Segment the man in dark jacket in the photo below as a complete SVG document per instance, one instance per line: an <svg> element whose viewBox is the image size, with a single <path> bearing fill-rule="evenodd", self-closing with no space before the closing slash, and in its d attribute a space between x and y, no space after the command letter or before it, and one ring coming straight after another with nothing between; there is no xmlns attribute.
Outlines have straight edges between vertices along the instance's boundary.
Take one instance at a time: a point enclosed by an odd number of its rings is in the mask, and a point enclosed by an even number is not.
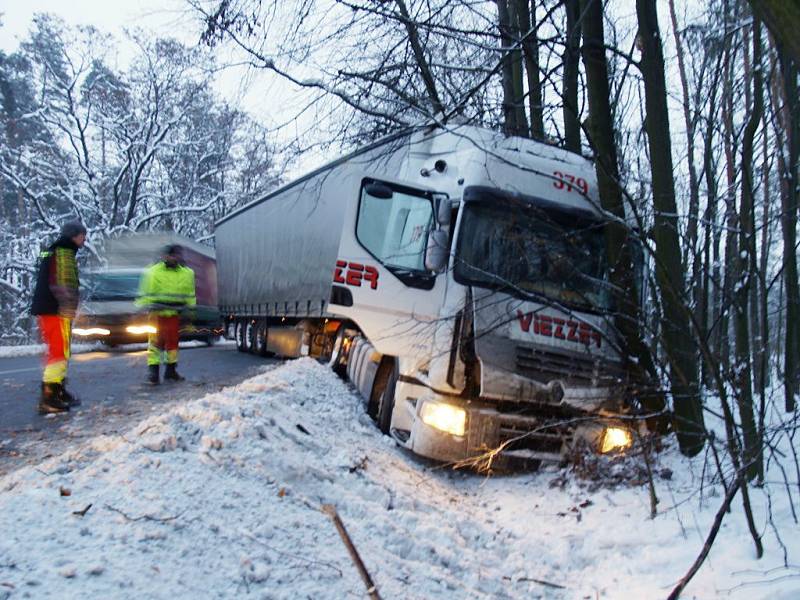
<svg viewBox="0 0 800 600"><path fill-rule="evenodd" d="M40 414L68 411L71 406L77 406L80 402L68 392L65 387L71 340L71 326L77 309L79 297L79 282L76 253L84 244L86 237L86 229L80 222L68 222L62 227L60 237L46 250L41 253L37 280L30 314L37 316L40 331L47 346L39 407Z"/></svg>

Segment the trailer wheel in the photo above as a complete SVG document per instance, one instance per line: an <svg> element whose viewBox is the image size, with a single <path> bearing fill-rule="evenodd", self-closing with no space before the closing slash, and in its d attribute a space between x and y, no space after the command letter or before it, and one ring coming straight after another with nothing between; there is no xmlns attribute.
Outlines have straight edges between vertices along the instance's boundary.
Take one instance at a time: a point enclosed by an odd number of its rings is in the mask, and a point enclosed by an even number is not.
<svg viewBox="0 0 800 600"><path fill-rule="evenodd" d="M257 353L256 342L256 333L257 325L255 321L249 318L245 323L244 331L245 335L246 351L253 354Z"/></svg>
<svg viewBox="0 0 800 600"><path fill-rule="evenodd" d="M375 420L379 428L384 434L388 434L390 429L392 413L395 405L395 388L400 374L395 360L386 356L382 361L376 374L367 411L370 416Z"/></svg>
<svg viewBox="0 0 800 600"><path fill-rule="evenodd" d="M255 325L255 339L253 352L261 356L268 356L267 345L268 330L266 321L262 320Z"/></svg>
<svg viewBox="0 0 800 600"><path fill-rule="evenodd" d="M246 332L247 324L245 320L239 319L241 320L237 320L235 327L235 335L237 350L241 352L247 352L248 349L247 344L247 337Z"/></svg>

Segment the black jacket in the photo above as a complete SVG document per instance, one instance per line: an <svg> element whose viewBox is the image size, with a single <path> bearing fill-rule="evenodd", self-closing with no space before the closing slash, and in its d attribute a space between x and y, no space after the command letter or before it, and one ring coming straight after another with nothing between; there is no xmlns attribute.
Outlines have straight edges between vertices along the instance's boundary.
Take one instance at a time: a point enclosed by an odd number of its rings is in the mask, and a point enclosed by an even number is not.
<svg viewBox="0 0 800 600"><path fill-rule="evenodd" d="M36 284L33 296L31 311L31 315L58 315L70 318L74 317L77 308L79 295L79 284L76 254L79 248L71 239L61 237L46 250L41 253Z"/></svg>

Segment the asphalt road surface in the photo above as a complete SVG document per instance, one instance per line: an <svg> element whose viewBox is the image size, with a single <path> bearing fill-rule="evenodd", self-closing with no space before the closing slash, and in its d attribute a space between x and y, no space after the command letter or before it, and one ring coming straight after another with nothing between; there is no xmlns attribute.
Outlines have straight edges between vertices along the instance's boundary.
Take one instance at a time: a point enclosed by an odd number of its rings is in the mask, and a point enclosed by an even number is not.
<svg viewBox="0 0 800 600"><path fill-rule="evenodd" d="M0 359L0 475L22 464L29 464L65 450L75 443L97 435L121 433L148 415L175 403L201 397L206 394L237 383L262 371L277 361L238 352L234 345L224 344L211 347L181 347L178 370L187 381L150 386L146 384L146 351L118 349L78 354L71 357L68 388L81 399L83 405L67 413L44 417L37 414L37 404L40 391L41 357L33 356Z"/></svg>

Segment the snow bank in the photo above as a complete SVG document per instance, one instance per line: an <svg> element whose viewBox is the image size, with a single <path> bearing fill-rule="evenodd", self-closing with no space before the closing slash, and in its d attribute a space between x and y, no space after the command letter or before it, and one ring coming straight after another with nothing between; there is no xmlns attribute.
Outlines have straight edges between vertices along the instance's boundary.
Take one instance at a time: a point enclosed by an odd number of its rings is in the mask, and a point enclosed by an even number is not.
<svg viewBox="0 0 800 600"><path fill-rule="evenodd" d="M431 468L395 447L365 416L360 400L326 368L307 358L277 367L236 386L151 417L119 436L102 436L60 456L0 478L0 598L231 598L249 595L258 598L364 598L366 591L330 519L319 510L323 503L334 504L384 598L663 598L696 557L721 498L716 490L706 488L703 502L693 495L691 465L673 453L661 457L661 468L672 467L674 478L657 482L662 514L650 521L648 495L643 487L590 492L578 482L555 471L487 479L470 474ZM796 598L798 572L781 568L784 557L769 529L764 535L768 556L756 563L738 506L726 521L709 559L683 597ZM797 525L789 525L789 508L775 505L792 558L798 555ZM760 495L755 493L758 511L764 510Z"/></svg>

